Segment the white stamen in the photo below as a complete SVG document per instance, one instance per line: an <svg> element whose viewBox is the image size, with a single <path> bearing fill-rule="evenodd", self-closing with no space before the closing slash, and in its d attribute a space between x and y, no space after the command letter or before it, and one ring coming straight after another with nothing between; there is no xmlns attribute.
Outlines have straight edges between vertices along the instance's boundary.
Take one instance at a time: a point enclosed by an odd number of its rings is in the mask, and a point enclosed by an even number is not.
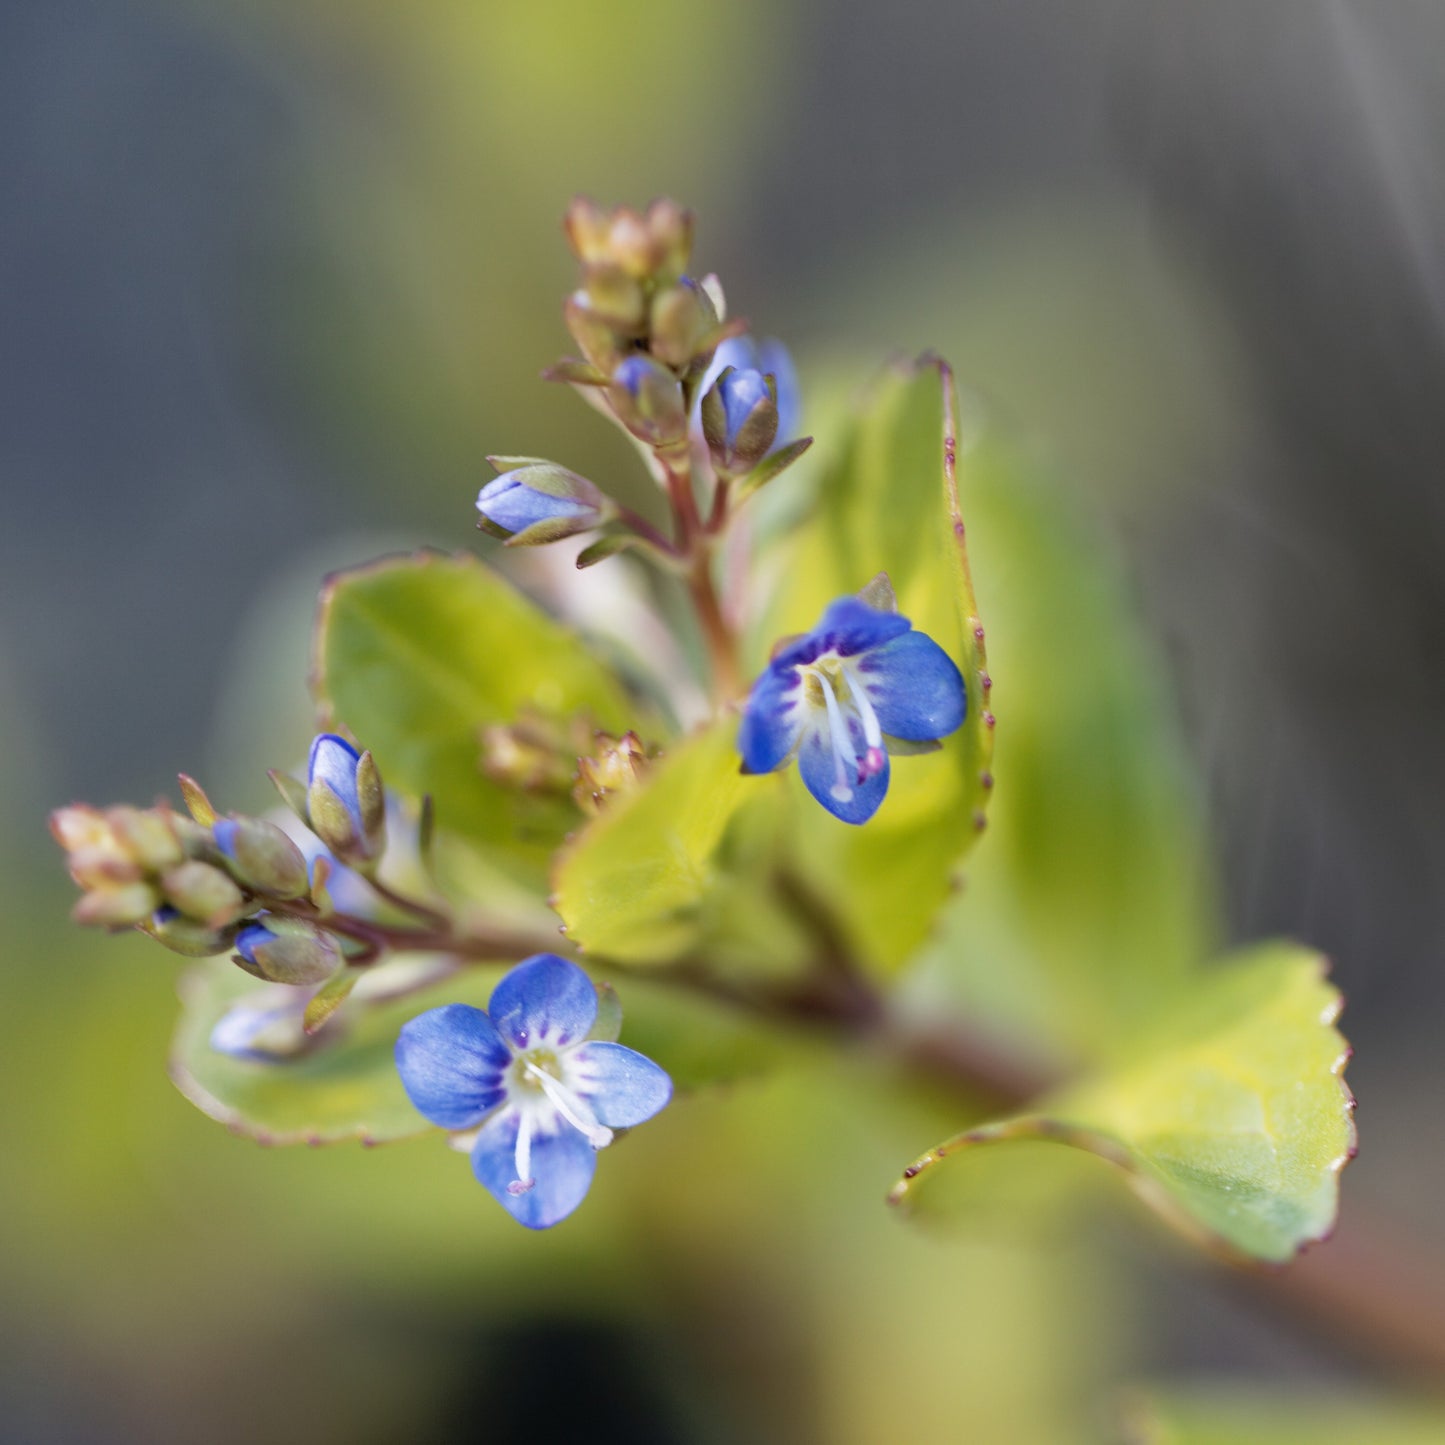
<svg viewBox="0 0 1445 1445"><path fill-rule="evenodd" d="M533 1123L530 1115L525 1111L520 1115L515 1151L515 1163L516 1177L508 1186L508 1194L519 1195L527 1192L535 1186L535 1179L531 1176L530 1163Z"/></svg>
<svg viewBox="0 0 1445 1445"><path fill-rule="evenodd" d="M818 678L824 698L828 717L830 735L835 767L835 782L830 791L833 797L842 803L851 800L853 792L847 781L850 770L856 772L857 760L837 698L834 692L831 678L820 674Z"/></svg>
<svg viewBox="0 0 1445 1445"><path fill-rule="evenodd" d="M851 669L844 663L842 670L860 717L863 726L865 739L870 749L882 747L881 729L877 715L867 694L865 687L856 680Z"/></svg>
<svg viewBox="0 0 1445 1445"><path fill-rule="evenodd" d="M581 1099L552 1075L528 1060L526 1070L535 1077L549 1100L563 1117L583 1134L596 1150L611 1144L614 1135L612 1130L597 1123L591 1111Z"/></svg>

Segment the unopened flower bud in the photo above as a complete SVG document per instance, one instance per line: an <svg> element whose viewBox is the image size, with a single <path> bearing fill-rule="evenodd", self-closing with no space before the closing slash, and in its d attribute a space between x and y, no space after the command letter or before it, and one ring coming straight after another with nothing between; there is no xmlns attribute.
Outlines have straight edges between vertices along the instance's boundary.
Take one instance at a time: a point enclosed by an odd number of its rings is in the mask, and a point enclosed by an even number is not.
<svg viewBox="0 0 1445 1445"><path fill-rule="evenodd" d="M313 741L308 764L307 797L309 826L337 858L354 867L364 867L377 861L385 846L385 798L379 774L370 752L359 753L349 742L334 734L319 734Z"/></svg>
<svg viewBox="0 0 1445 1445"><path fill-rule="evenodd" d="M564 318L568 329L588 362L609 375L626 349L627 339L607 317L595 309L585 291L577 291L564 302Z"/></svg>
<svg viewBox="0 0 1445 1445"><path fill-rule="evenodd" d="M180 861L183 855L181 844L170 815L158 809L146 810L128 806L119 806L107 810L107 818L114 832L138 863L149 871L157 871Z"/></svg>
<svg viewBox="0 0 1445 1445"><path fill-rule="evenodd" d="M590 198L578 196L572 201L564 217L564 225L571 248L579 260L585 264L602 262L608 259L608 242L611 220L609 215Z"/></svg>
<svg viewBox="0 0 1445 1445"><path fill-rule="evenodd" d="M247 910L247 900L235 882L219 868L199 860L189 860L165 871L161 876L161 886L167 900L185 916L214 929L240 918Z"/></svg>
<svg viewBox="0 0 1445 1445"><path fill-rule="evenodd" d="M234 878L251 892L278 899L292 899L302 896L309 888L307 863L298 846L275 824L262 820L240 817L219 819L211 830L215 845Z"/></svg>
<svg viewBox="0 0 1445 1445"><path fill-rule="evenodd" d="M618 739L599 733L595 739L597 746L594 756L579 758L573 794L575 801L586 811L597 813L608 796L632 790L640 780L650 760L648 753L635 732L629 731Z"/></svg>
<svg viewBox="0 0 1445 1445"><path fill-rule="evenodd" d="M318 984L335 972L342 962L341 949L332 935L303 920L283 918L267 913L242 930L234 940L241 966L256 976L274 982L295 985Z"/></svg>
<svg viewBox="0 0 1445 1445"><path fill-rule="evenodd" d="M685 370L699 354L705 339L719 322L712 299L698 283L684 275L677 284L659 291L652 302L650 323L651 351L670 366L680 371Z"/></svg>
<svg viewBox="0 0 1445 1445"><path fill-rule="evenodd" d="M479 526L513 545L537 545L562 539L597 526L607 520L610 510L607 499L590 481L555 464L538 460L502 472L480 491L476 505L480 516ZM493 465L502 466L507 459L493 458Z"/></svg>
<svg viewBox="0 0 1445 1445"><path fill-rule="evenodd" d="M605 262L584 266L583 285L590 312L629 337L640 335L648 310L647 297L640 281L616 264Z"/></svg>
<svg viewBox="0 0 1445 1445"><path fill-rule="evenodd" d="M671 370L649 356L636 353L622 362L613 373L608 395L615 413L632 434L654 447L674 446L686 440L687 424L681 385Z"/></svg>
<svg viewBox="0 0 1445 1445"><path fill-rule="evenodd" d="M701 412L704 435L716 466L722 475L731 476L745 472L765 456L777 435L779 419L774 379L755 370L726 367L704 397Z"/></svg>
<svg viewBox="0 0 1445 1445"><path fill-rule="evenodd" d="M186 957L210 957L226 952L232 945L238 933L238 925L234 922L223 927L213 928L189 918L170 905L164 905L154 911L150 918L141 924L142 930L169 950Z"/></svg>
<svg viewBox="0 0 1445 1445"><path fill-rule="evenodd" d="M119 885L93 888L82 895L72 909L72 917L78 924L97 927L122 927L141 922L148 918L160 900L154 888L146 882L132 882Z"/></svg>

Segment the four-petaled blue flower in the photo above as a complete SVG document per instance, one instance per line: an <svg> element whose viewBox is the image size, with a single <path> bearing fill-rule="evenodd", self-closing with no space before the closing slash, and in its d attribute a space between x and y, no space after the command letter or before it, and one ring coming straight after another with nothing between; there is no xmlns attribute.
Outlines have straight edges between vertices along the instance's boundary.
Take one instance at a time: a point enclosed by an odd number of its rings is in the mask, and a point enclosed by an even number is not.
<svg viewBox="0 0 1445 1445"><path fill-rule="evenodd" d="M797 754L801 776L809 791L828 811L846 823L860 824L871 818L883 801L889 781L889 742L922 743L937 740L956 730L965 718L968 697L960 670L937 643L913 629L908 619L847 596L832 603L814 630L780 649L754 685L744 711L738 741L746 772L763 773L779 769Z"/></svg>
<svg viewBox="0 0 1445 1445"><path fill-rule="evenodd" d="M539 954L520 963L497 983L487 1011L457 1003L429 1010L403 1026L396 1047L397 1066L409 1097L426 1119L453 1132L479 1128L470 1152L475 1176L516 1220L531 1229L550 1228L575 1210L590 1188L598 1151L613 1140L613 1129L634 1127L657 1114L671 1099L672 1081L660 1067L637 1052L599 1036L597 992L579 967L553 954Z"/></svg>

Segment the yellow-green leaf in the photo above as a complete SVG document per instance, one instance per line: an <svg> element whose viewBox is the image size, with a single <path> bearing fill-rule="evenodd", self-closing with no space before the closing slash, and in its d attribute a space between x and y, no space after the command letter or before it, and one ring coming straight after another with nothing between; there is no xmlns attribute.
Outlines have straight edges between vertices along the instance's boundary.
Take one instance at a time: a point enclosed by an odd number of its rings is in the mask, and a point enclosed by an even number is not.
<svg viewBox="0 0 1445 1445"><path fill-rule="evenodd" d="M1144 1201L1185 1234L1219 1252L1280 1262L1330 1233L1337 1212L1339 1171L1354 1153L1353 1102L1341 1079L1349 1048L1333 1025L1342 1003L1319 956L1293 944L1268 944L1251 950L1200 976L1195 987L1139 1038L1130 1058L1111 1072L1043 1104L1037 1112L969 1129L914 1161L889 1197L903 1205L928 1181L940 1160L967 1154L989 1143L1052 1142L1083 1149L1118 1167Z"/></svg>
<svg viewBox="0 0 1445 1445"><path fill-rule="evenodd" d="M570 802L501 786L481 772L481 728L513 721L525 711L556 719L584 713L600 728L620 733L635 721L622 687L576 636L540 610L503 578L470 556L424 553L384 560L334 575L323 590L318 617L314 685L326 724L344 726L374 755L387 785L413 795L434 797L439 826L501 849L516 863L539 866L578 818Z"/></svg>
<svg viewBox="0 0 1445 1445"><path fill-rule="evenodd" d="M880 571L888 572L901 612L959 663L967 689L967 718L938 754L895 761L888 796L878 814L861 828L840 823L808 797L794 769L788 784L794 804L798 858L825 895L833 900L865 958L882 970L898 968L921 944L956 878L959 864L983 828L992 780L993 720L982 629L970 574L960 493L968 493L967 459L958 457L957 399L951 370L935 357L892 369L881 378L843 448L818 478L816 498L783 564L784 584L757 638L759 666L774 639L813 627L830 601L863 588Z"/></svg>
<svg viewBox="0 0 1445 1445"><path fill-rule="evenodd" d="M608 798L602 810L561 852L555 874L553 905L564 919L570 940L586 953L636 963L659 963L682 955L698 938L700 906L715 875L715 853L732 816L759 780L741 777L735 744L736 718L725 714L677 745L648 770L638 788Z"/></svg>

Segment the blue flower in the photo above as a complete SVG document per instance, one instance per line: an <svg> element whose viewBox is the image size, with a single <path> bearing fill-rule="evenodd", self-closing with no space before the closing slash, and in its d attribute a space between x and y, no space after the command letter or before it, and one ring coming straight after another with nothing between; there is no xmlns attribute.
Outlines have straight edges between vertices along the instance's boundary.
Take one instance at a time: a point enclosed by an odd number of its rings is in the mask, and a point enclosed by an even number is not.
<svg viewBox="0 0 1445 1445"><path fill-rule="evenodd" d="M475 1176L516 1220L532 1229L550 1228L576 1209L591 1186L597 1151L611 1143L614 1129L630 1128L656 1115L673 1094L670 1076L646 1057L600 1036L597 993L584 971L556 955L540 954L521 962L497 983L487 1011L459 1003L428 1010L402 1027L396 1046L397 1067L412 1103L430 1121L451 1131L478 1130L470 1152Z"/></svg>
<svg viewBox="0 0 1445 1445"><path fill-rule="evenodd" d="M505 470L480 490L477 503L481 526L513 545L534 545L559 540L598 525L606 519L605 499L589 481L557 465L537 460Z"/></svg>
<svg viewBox="0 0 1445 1445"><path fill-rule="evenodd" d="M883 801L888 786L890 745L934 742L957 729L966 717L967 694L960 670L936 642L913 629L908 619L850 596L833 601L814 630L780 648L754 686L744 710L738 741L745 772L766 773L782 767L796 755L805 786L828 811L846 823L861 824L871 818Z"/></svg>
<svg viewBox="0 0 1445 1445"><path fill-rule="evenodd" d="M732 367L739 373L751 371L763 376L772 375L775 383L778 428L770 451L798 436L801 423L801 400L797 373L788 350L781 341L769 338L759 341L746 336L729 338L719 345L698 392L698 396L706 396L725 368Z"/></svg>

